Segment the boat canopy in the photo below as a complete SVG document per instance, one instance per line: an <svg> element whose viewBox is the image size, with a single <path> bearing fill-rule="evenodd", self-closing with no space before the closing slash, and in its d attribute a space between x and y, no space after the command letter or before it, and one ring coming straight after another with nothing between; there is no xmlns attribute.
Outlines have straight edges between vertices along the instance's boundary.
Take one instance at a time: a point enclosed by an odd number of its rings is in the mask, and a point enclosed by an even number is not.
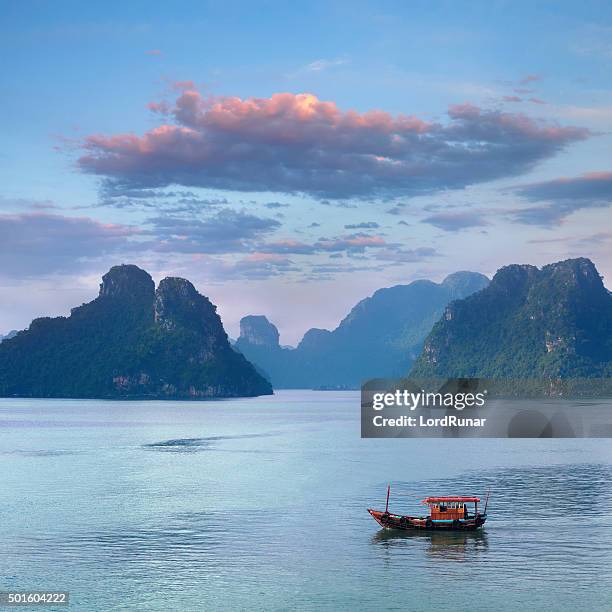
<svg viewBox="0 0 612 612"><path fill-rule="evenodd" d="M444 497L428 497L421 502L424 504L451 503L451 502L468 503L475 503L480 502L480 498L476 497L456 496L448 496Z"/></svg>

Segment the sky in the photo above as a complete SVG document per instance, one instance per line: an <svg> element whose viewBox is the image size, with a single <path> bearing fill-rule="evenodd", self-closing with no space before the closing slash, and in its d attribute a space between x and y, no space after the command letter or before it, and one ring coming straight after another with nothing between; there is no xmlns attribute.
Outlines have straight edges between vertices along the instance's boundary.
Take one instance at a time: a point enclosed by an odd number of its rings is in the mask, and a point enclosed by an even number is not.
<svg viewBox="0 0 612 612"><path fill-rule="evenodd" d="M102 273L118 263L135 263L159 280L166 276L184 276L216 304L229 335L237 337L241 316L262 313L278 326L283 344L295 344L310 327L334 328L356 302L380 288L426 278L438 282L456 270L473 270L492 276L499 267L514 263L542 265L571 257L590 257L612 289L612 133L612 5L608 2L256 2L25 2L2 1L0 101L3 123L0 153L0 334L27 327L34 317L68 315L71 307L95 298Z"/></svg>

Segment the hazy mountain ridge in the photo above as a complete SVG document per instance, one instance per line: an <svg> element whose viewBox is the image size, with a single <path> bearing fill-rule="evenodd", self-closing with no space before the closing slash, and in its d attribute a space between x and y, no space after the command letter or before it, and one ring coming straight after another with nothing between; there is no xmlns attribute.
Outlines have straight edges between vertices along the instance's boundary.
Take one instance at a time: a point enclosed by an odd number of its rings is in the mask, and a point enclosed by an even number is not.
<svg viewBox="0 0 612 612"><path fill-rule="evenodd" d="M232 350L215 307L185 279L166 278L156 287L150 275L135 266L115 266L104 276L97 299L72 309L70 317L36 318L27 330L11 333L0 344L0 396L147 398L190 398L246 396L272 392L268 379L278 388L357 388L365 380L378 377L403 377L412 367L412 376L429 377L541 378L546 379L610 377L612 373L612 297L590 259L578 258L551 264L540 269L529 265L509 265L498 270L492 281L477 273L461 272L448 276L441 284L423 280L379 290L357 303L334 330L309 329L296 348L281 347L278 329L263 315L242 318L240 336Z"/></svg>
<svg viewBox="0 0 612 612"><path fill-rule="evenodd" d="M0 345L0 396L122 398L164 398L177 399L248 396L271 393L271 387L244 357L232 350L215 307L208 299L198 293L188 280L177 278L166 278L156 287L150 275L136 266L124 265L114 267L104 276L97 299L72 309L70 317L36 318L26 330Z"/></svg>
<svg viewBox="0 0 612 612"><path fill-rule="evenodd" d="M357 388L364 380L374 377L393 377L405 375L420 352L423 340L450 301L470 294L486 286L489 280L481 274L470 272L458 272L450 275L441 284L425 280L378 290L371 296L360 301L333 331L313 328L307 331L296 349L281 348L278 339L278 329L263 316L247 316L241 322L241 334L235 346L262 371L266 373L275 387L286 388Z"/></svg>

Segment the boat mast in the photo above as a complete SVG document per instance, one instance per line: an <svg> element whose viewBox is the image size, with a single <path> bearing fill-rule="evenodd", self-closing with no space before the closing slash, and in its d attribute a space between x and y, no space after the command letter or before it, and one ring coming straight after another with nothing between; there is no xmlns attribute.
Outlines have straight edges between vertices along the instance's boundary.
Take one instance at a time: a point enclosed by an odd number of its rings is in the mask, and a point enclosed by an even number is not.
<svg viewBox="0 0 612 612"><path fill-rule="evenodd" d="M390 492L390 485L388 485L387 495L386 500L386 504L385 513L389 514L388 513L389 498Z"/></svg>
<svg viewBox="0 0 612 612"><path fill-rule="evenodd" d="M484 514L486 514L487 510L488 503L490 494L490 487L489 489L487 492L487 493L484 510Z"/></svg>

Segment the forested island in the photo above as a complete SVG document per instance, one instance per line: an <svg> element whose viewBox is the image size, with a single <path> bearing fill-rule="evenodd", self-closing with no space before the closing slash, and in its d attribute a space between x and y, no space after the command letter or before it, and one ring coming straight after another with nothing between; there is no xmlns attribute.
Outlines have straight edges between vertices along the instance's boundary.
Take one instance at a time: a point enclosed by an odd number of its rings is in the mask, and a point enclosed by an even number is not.
<svg viewBox="0 0 612 612"><path fill-rule="evenodd" d="M215 306L205 297L199 294L190 282L181 278L164 278L157 287L148 273L133 265L114 266L103 277L98 297L92 301L72 309L69 317L41 318L33 320L29 328L0 343L0 396L129 399L199 399L221 397L254 396L272 393L272 387L241 354L232 349Z"/></svg>

